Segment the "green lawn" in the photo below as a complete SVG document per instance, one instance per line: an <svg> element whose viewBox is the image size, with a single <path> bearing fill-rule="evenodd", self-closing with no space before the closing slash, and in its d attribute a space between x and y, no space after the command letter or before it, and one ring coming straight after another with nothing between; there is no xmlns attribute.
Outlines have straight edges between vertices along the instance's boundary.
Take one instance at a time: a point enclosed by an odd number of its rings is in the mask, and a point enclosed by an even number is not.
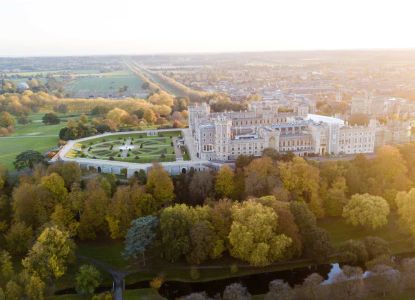
<svg viewBox="0 0 415 300"><path fill-rule="evenodd" d="M160 300L167 299L161 296L160 296L157 290L151 288L147 288L147 289L126 290L124 294L124 300L134 300L138 299L143 300Z"/></svg>
<svg viewBox="0 0 415 300"><path fill-rule="evenodd" d="M359 227L355 227L346 223L343 218L328 218L318 221L318 225L327 230L331 238L333 245L336 246L349 239L362 239L367 236L377 236L389 242L393 254L395 254L413 251L414 249L409 235L402 233L399 227L396 216L391 215L388 224L385 226L376 230L370 230Z"/></svg>
<svg viewBox="0 0 415 300"><path fill-rule="evenodd" d="M86 75L77 77L66 86L65 90L70 93L74 97L88 97L92 96L97 97L108 97L135 96L144 97L148 95L148 91L142 89L143 82L132 73L129 71L118 71L112 72ZM118 90L124 86L128 87L126 92L120 94Z"/></svg>
<svg viewBox="0 0 415 300"><path fill-rule="evenodd" d="M57 146L59 139L58 135L61 128L65 126L65 120L72 118L76 118L80 115L70 114L67 116L61 114L61 123L57 125L44 125L42 122L43 113L31 114L29 118L32 120L32 123L25 125L17 124L15 132L7 137L0 137L0 165L3 165L10 169L14 169L13 162L16 156L20 153L27 150L34 150L42 153Z"/></svg>

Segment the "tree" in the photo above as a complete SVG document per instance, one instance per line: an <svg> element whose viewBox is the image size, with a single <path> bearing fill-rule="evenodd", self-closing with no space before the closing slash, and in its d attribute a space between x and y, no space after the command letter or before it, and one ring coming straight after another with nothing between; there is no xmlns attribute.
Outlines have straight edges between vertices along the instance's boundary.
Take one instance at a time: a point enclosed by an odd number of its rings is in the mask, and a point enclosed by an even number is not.
<svg viewBox="0 0 415 300"><path fill-rule="evenodd" d="M291 192L293 199L305 201L309 204L310 208L317 218L324 217L324 210L321 199L319 197L319 184L320 178L319 173L319 169L309 163L300 157L295 157L291 162L280 162L279 167L282 181L286 189Z"/></svg>
<svg viewBox="0 0 415 300"><path fill-rule="evenodd" d="M191 243L189 233L193 221L192 218L192 212L190 208L184 204L178 204L166 208L161 212L160 219L160 223L161 239L163 255L167 260L173 262L178 260L182 256L187 254L191 248Z"/></svg>
<svg viewBox="0 0 415 300"><path fill-rule="evenodd" d="M361 299L364 293L363 270L359 267L352 267L345 265L347 266L343 266L341 272L335 275L333 279L332 283L330 287L331 291L331 299Z"/></svg>
<svg viewBox="0 0 415 300"><path fill-rule="evenodd" d="M401 273L397 270L385 265L375 265L370 271L365 280L365 283L369 292L373 295L377 295L385 298L388 295L395 295L400 293L402 288L401 279Z"/></svg>
<svg viewBox="0 0 415 300"><path fill-rule="evenodd" d="M33 228L37 228L46 223L53 207L53 203L51 203L47 193L43 188L37 185L33 184L26 183L22 183L14 189L13 194L13 199L12 204L14 215L14 220L17 222L24 222L28 226L32 226Z"/></svg>
<svg viewBox="0 0 415 300"><path fill-rule="evenodd" d="M378 237L368 236L366 237L365 237L363 241L366 249L368 253L368 260L372 260L378 257L385 256L390 256L390 250L389 243L383 239Z"/></svg>
<svg viewBox="0 0 415 300"><path fill-rule="evenodd" d="M75 281L75 288L78 293L84 295L92 295L97 287L102 283L102 277L100 272L92 265L82 265L79 269L78 273L76 274Z"/></svg>
<svg viewBox="0 0 415 300"><path fill-rule="evenodd" d="M232 284L227 286L224 291L223 296L223 300L249 300L252 298L246 288L239 283L234 283Z"/></svg>
<svg viewBox="0 0 415 300"><path fill-rule="evenodd" d="M215 186L215 190L218 196L221 197L226 197L230 198L234 193L235 186L234 185L234 172L229 166L225 165L221 167L216 176Z"/></svg>
<svg viewBox="0 0 415 300"><path fill-rule="evenodd" d="M377 152L376 158L373 161L370 171L370 176L374 179L374 183L371 188L373 189L372 194L385 197L391 194L392 198L388 200L392 203L397 191L407 190L412 183L408 177L408 170L405 161L397 148L392 146L382 146Z"/></svg>
<svg viewBox="0 0 415 300"><path fill-rule="evenodd" d="M255 200L265 206L271 207L275 211L278 216L278 233L283 234L292 239L292 243L288 250L287 249L286 258L300 257L302 253L302 238L298 227L296 223L293 215L290 210L289 203L276 200L275 196L265 196Z"/></svg>
<svg viewBox="0 0 415 300"><path fill-rule="evenodd" d="M229 240L231 247L230 252L232 256L242 259L256 266L263 266L284 258L287 249L291 246L292 240L283 234L277 234L278 224L278 217L272 208L266 207L252 200L248 200L240 204L235 204L232 209L232 213L233 221L229 235Z"/></svg>
<svg viewBox="0 0 415 300"><path fill-rule="evenodd" d="M153 195L156 201L162 204L164 204L174 199L174 186L172 181L169 175L160 164L154 163L152 167L148 173L148 176L146 185L147 191Z"/></svg>
<svg viewBox="0 0 415 300"><path fill-rule="evenodd" d="M346 181L344 177L337 177L332 184L332 185L327 191L326 196L324 200L324 205L325 213L329 216L341 216L344 207L347 203L347 199L346 195L347 189Z"/></svg>
<svg viewBox="0 0 415 300"><path fill-rule="evenodd" d="M344 207L342 216L345 218L348 223L354 226L363 226L371 229L375 229L383 226L387 224L388 220L388 216L390 211L389 206L386 200L381 197L377 196L373 196L368 194L357 194L352 196L352 197L348 204Z"/></svg>
<svg viewBox="0 0 415 300"><path fill-rule="evenodd" d="M23 290L21 286L16 283L16 281L12 280L11 280L7 282L5 289L5 295L7 300L21 300L23 295Z"/></svg>
<svg viewBox="0 0 415 300"><path fill-rule="evenodd" d="M28 272L24 271L19 274L19 279L23 282L24 286L24 291L28 299L38 300L42 300L45 299L45 293L46 285L39 276L35 273L29 274Z"/></svg>
<svg viewBox="0 0 415 300"><path fill-rule="evenodd" d="M190 234L191 250L187 257L188 261L193 264L199 264L205 261L208 257L215 258L219 257L225 249L223 240L219 238L210 222L206 220L202 220L192 225L189 234Z"/></svg>
<svg viewBox="0 0 415 300"><path fill-rule="evenodd" d="M4 111L0 113L0 127L7 128L12 127L16 124L16 120L15 119L10 113Z"/></svg>
<svg viewBox="0 0 415 300"><path fill-rule="evenodd" d="M58 162L51 164L48 168L48 173L50 174L55 173L61 176L65 182L65 186L67 190L70 190L75 183L79 183L81 179L81 170L79 164L78 164L74 162L66 162L64 163Z"/></svg>
<svg viewBox="0 0 415 300"><path fill-rule="evenodd" d="M404 227L410 231L413 236L415 236L415 188L413 188L407 192L403 191L398 193L395 200L398 210L399 218L401 222L400 222Z"/></svg>
<svg viewBox="0 0 415 300"><path fill-rule="evenodd" d="M7 248L10 252L17 256L24 256L27 252L32 244L33 238L33 231L31 227L26 225L22 222L17 222L12 224L9 230L5 235L5 239Z"/></svg>
<svg viewBox="0 0 415 300"><path fill-rule="evenodd" d="M290 300L294 299L294 293L292 289L289 284L279 279L278 279L271 281L269 284L269 291L265 296L264 300L276 300L274 299L283 300Z"/></svg>
<svg viewBox="0 0 415 300"><path fill-rule="evenodd" d="M42 154L37 151L32 150L28 150L23 152L18 155L17 156L13 164L17 170L21 170L27 168L33 169L35 165L40 163L44 161L44 158Z"/></svg>
<svg viewBox="0 0 415 300"><path fill-rule="evenodd" d="M51 174L47 176L43 176L41 179L41 186L47 190L50 194L52 197L54 202L57 203L63 203L67 200L68 194L63 178L56 173L51 173Z"/></svg>
<svg viewBox="0 0 415 300"><path fill-rule="evenodd" d="M12 262L12 258L8 252L4 250L0 252L0 282L6 282L13 278L14 272L13 264Z"/></svg>
<svg viewBox="0 0 415 300"><path fill-rule="evenodd" d="M300 299L320 300L329 299L328 295L329 291L327 287L321 284L324 280L324 278L320 275L316 273L312 273L306 278L296 294L296 296Z"/></svg>
<svg viewBox="0 0 415 300"><path fill-rule="evenodd" d="M125 243L123 255L127 258L131 258L136 259L140 254L143 258L145 264L145 252L154 240L156 236L156 231L159 222L157 217L153 216L147 216L136 219L132 221L130 229L129 229L125 238Z"/></svg>
<svg viewBox="0 0 415 300"><path fill-rule="evenodd" d="M108 191L105 190L102 185L98 180L93 180L88 183L83 206L80 218L79 231L79 237L82 239L95 239L97 234L97 233L101 233L106 234L107 232L105 224L106 211L109 205L110 201L108 197Z"/></svg>
<svg viewBox="0 0 415 300"><path fill-rule="evenodd" d="M60 123L60 120L56 113L46 113L42 118L42 122L46 125L55 125Z"/></svg>
<svg viewBox="0 0 415 300"><path fill-rule="evenodd" d="M4 167L0 165L0 191L5 187L7 179L7 169Z"/></svg>
<svg viewBox="0 0 415 300"><path fill-rule="evenodd" d="M279 181L279 174L278 169L273 161L268 157L264 157L262 158L254 159L244 168L245 180L245 191L247 195L258 196L269 195L272 191L277 185Z"/></svg>
<svg viewBox="0 0 415 300"><path fill-rule="evenodd" d="M107 213L106 219L108 223L110 232L113 239L124 238L130 225L133 219L139 217L141 214L140 208L136 207L138 204L138 199L131 197L134 195L131 186L120 186L114 195Z"/></svg>
<svg viewBox="0 0 415 300"><path fill-rule="evenodd" d="M307 257L313 258L316 262L321 262L325 261L328 257L331 251L331 246L329 237L328 233L324 229L317 227L316 218L305 203L296 201L290 203L290 209L294 217L295 221L300 231L302 237L303 251Z"/></svg>
<svg viewBox="0 0 415 300"><path fill-rule="evenodd" d="M192 199L191 203L194 204L202 204L205 199L212 193L213 189L213 178L212 174L208 171L200 171L202 172L197 172L193 175L191 180L190 182L189 189L190 195Z"/></svg>
<svg viewBox="0 0 415 300"><path fill-rule="evenodd" d="M44 280L48 280L57 279L64 275L66 271L68 263L74 258L74 250L75 246L72 240L71 240L68 232L62 231L55 226L45 228L39 236L26 258L22 260L22 265L27 269L30 274L36 273Z"/></svg>
<svg viewBox="0 0 415 300"><path fill-rule="evenodd" d="M363 264L369 260L369 256L364 243L362 241L356 240L349 240L347 241L342 243L339 248L339 251L343 257L343 261L345 261L354 265L359 264Z"/></svg>

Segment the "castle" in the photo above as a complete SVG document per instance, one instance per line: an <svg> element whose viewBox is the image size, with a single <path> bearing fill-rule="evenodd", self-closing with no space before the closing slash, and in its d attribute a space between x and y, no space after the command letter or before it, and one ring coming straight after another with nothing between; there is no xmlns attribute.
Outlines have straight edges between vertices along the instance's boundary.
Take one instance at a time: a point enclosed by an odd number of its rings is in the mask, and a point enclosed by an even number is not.
<svg viewBox="0 0 415 300"><path fill-rule="evenodd" d="M196 154L198 159L213 161L229 161L234 160L240 155L246 155L261 156L264 149L271 148L281 152L292 152L300 156L317 156L345 154L368 153L374 152L375 146L376 125L372 122L367 126L347 126L342 119L310 114L307 105L299 105L288 108L280 106L278 101L268 100L250 103L247 111L235 112L211 113L209 105L205 103L189 107L189 128L193 137Z"/></svg>

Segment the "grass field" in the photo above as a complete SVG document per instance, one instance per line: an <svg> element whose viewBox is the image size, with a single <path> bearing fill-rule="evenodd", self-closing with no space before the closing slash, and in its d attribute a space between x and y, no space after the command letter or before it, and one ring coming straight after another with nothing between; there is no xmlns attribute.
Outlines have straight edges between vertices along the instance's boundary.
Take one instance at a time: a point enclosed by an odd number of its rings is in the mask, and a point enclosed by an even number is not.
<svg viewBox="0 0 415 300"><path fill-rule="evenodd" d="M53 125L44 125L42 122L43 113L38 113L30 115L32 123L25 125L17 124L15 132L9 136L5 137L0 137L0 165L3 165L10 169L14 169L13 162L16 156L20 153L26 150L33 150L41 152L41 153L57 146L59 140L58 135L61 128L65 126L65 120L78 117L80 115L73 115L73 114L66 116L61 114L61 124Z"/></svg>
<svg viewBox="0 0 415 300"><path fill-rule="evenodd" d="M82 157L96 159L101 159L139 163L149 163L155 161L167 162L168 161L175 161L175 157L172 138L180 135L180 131L175 131L171 132L162 132L157 135L159 136L148 136L144 133L140 134L122 135L114 135L102 138L92 139L76 145L74 147L67 155L69 157Z"/></svg>
<svg viewBox="0 0 415 300"><path fill-rule="evenodd" d="M118 71L114 72L93 74L83 74L82 76L78 76L68 84L66 85L65 90L70 93L71 96L76 97L114 97L128 96L145 97L148 95L148 91L142 89L143 82L132 73L129 71ZM118 90L124 86L128 87L127 91L120 93Z"/></svg>

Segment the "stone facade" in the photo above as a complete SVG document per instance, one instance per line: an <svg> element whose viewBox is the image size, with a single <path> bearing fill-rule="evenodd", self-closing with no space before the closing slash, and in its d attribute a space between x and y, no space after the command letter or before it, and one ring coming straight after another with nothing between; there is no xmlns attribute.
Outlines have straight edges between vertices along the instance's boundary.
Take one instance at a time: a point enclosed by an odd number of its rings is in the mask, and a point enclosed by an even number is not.
<svg viewBox="0 0 415 300"><path fill-rule="evenodd" d="M240 155L249 155L260 156L265 148L271 148L281 152L292 152L300 156L312 155L370 153L374 152L375 142L375 128L371 126L346 126L342 120L329 117L308 114L308 108L301 106L283 110L278 104L271 101L260 101L249 105L248 111L238 112L211 113L209 105L205 104L189 107L189 127L194 140L197 158L209 161L227 161L234 160Z"/></svg>

